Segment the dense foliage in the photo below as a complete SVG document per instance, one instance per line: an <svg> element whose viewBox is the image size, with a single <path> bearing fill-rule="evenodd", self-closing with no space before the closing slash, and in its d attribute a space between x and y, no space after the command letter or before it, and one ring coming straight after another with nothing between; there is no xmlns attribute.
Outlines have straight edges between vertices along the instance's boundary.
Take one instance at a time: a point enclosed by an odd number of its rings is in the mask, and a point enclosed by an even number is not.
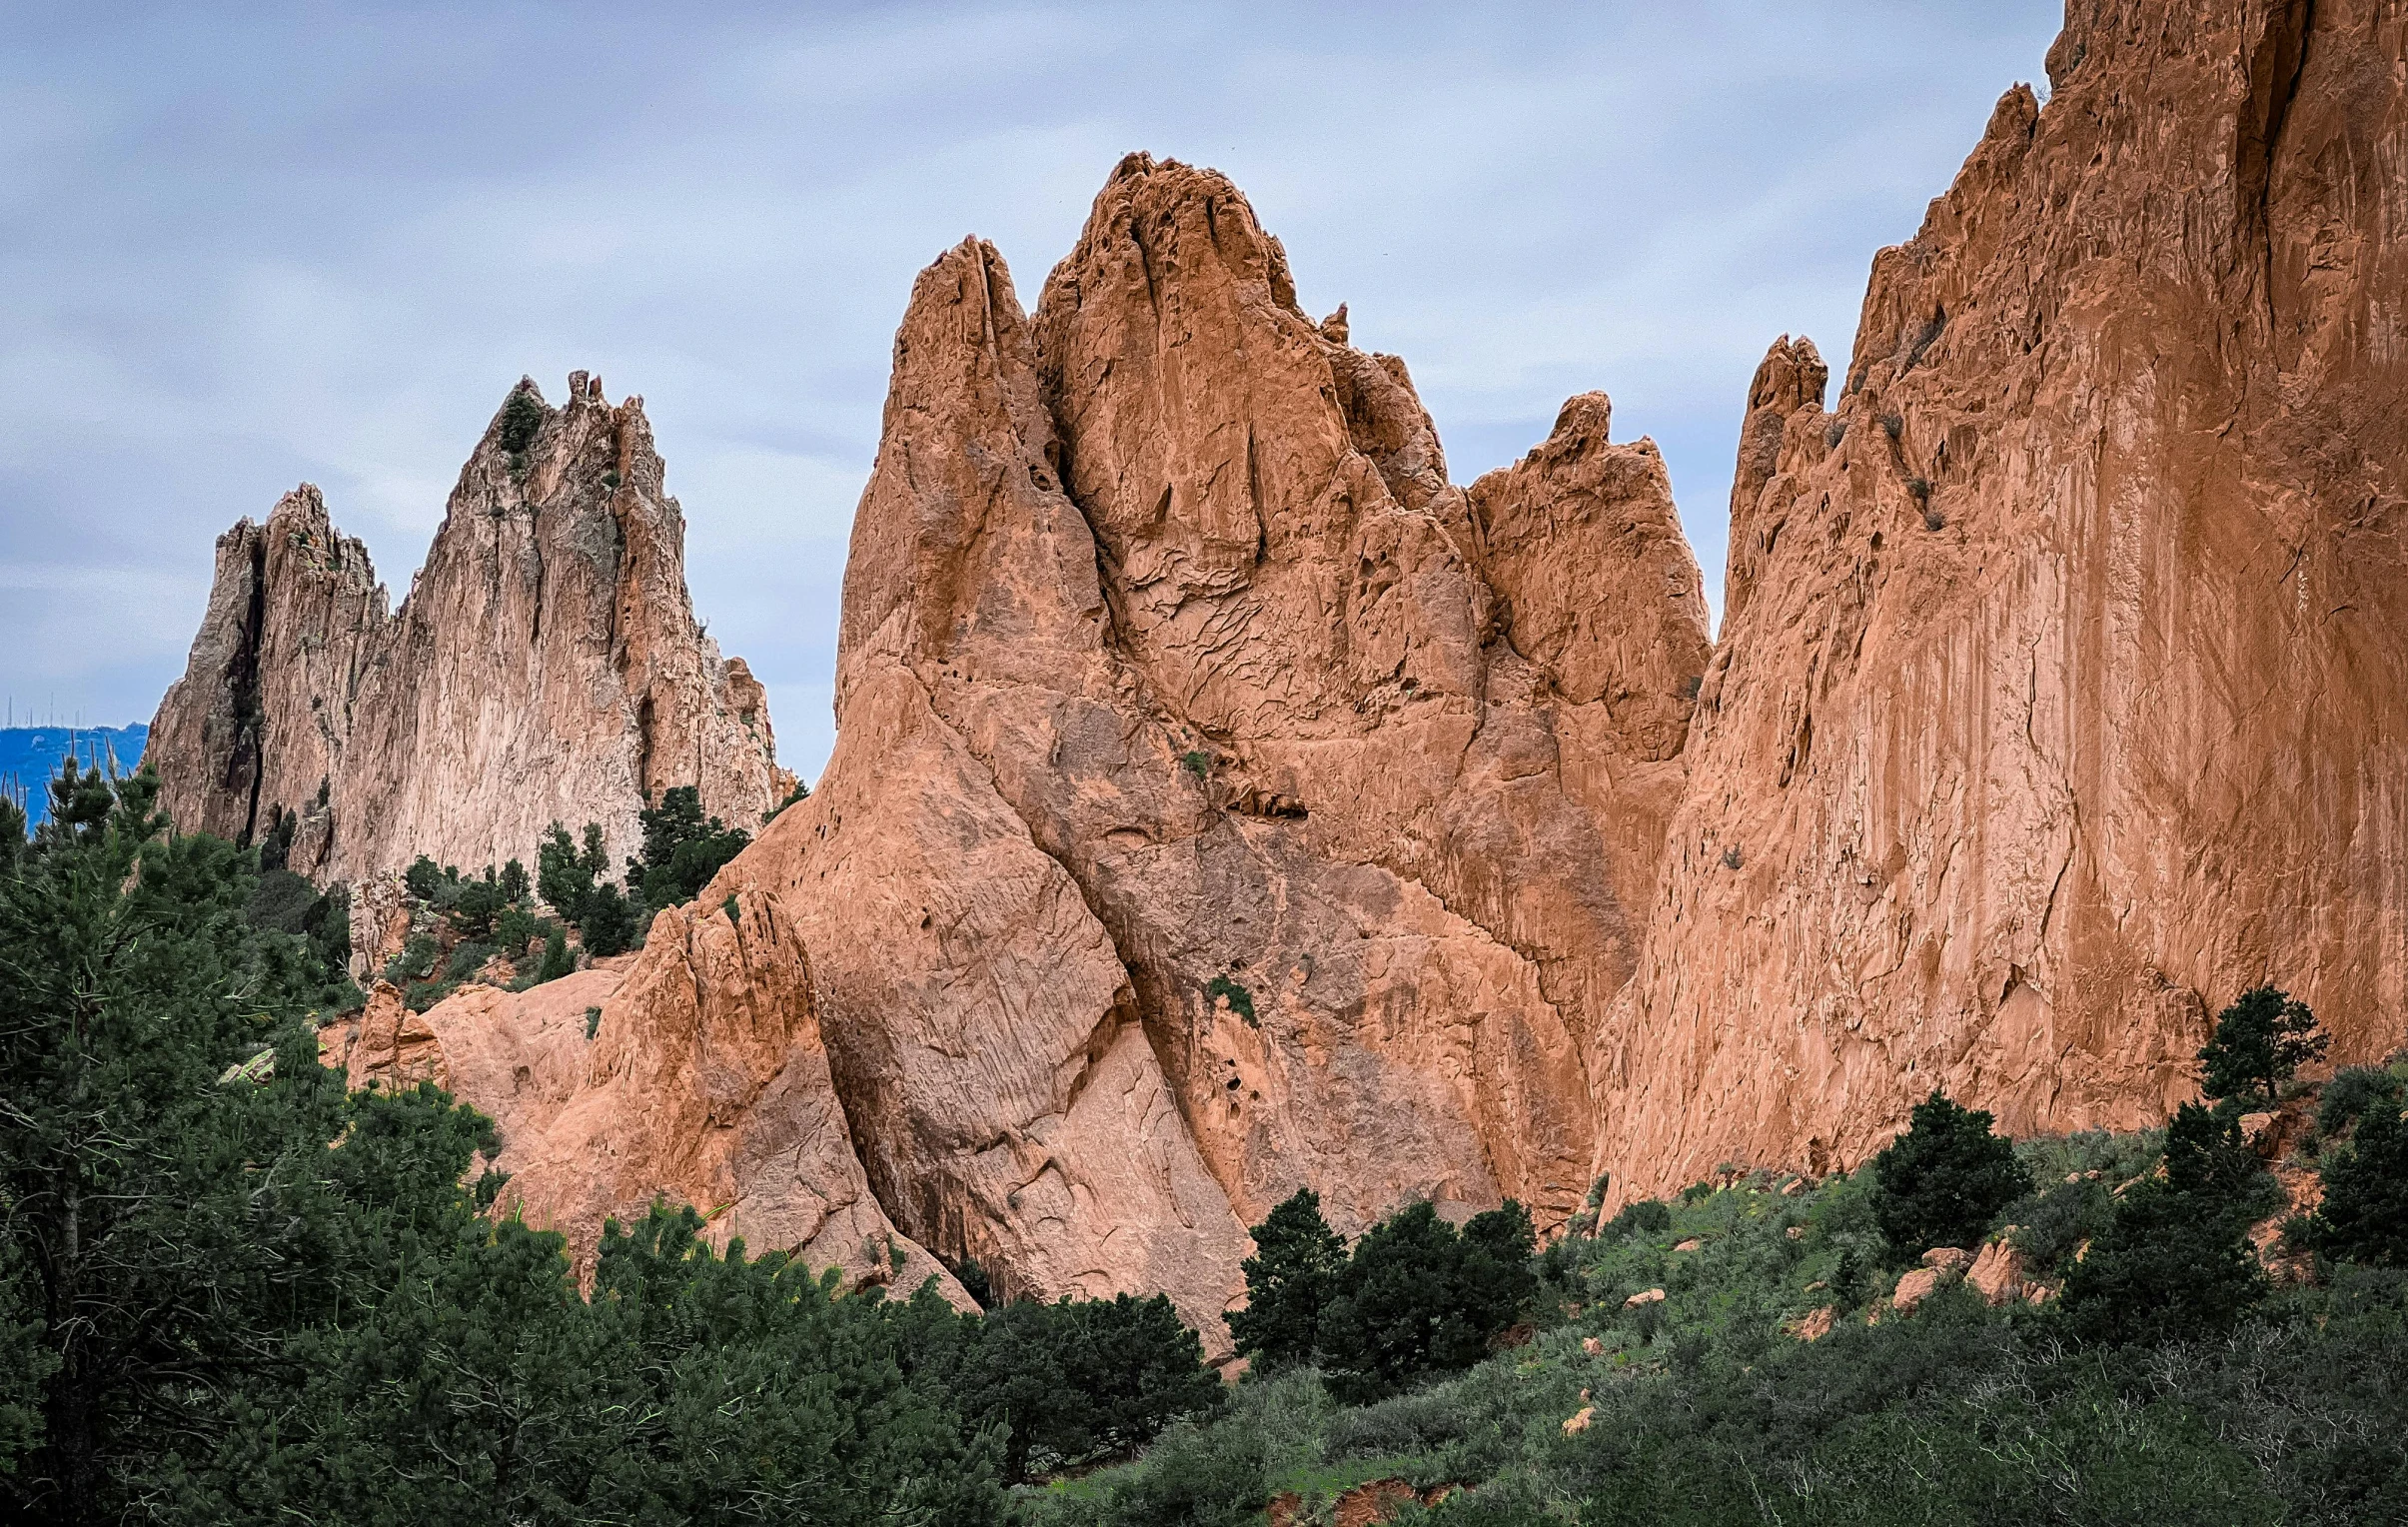
<svg viewBox="0 0 2408 1527"><path fill-rule="evenodd" d="M421 854L404 874L404 888L416 904L418 930L384 969L385 978L404 986L407 1005L422 1011L442 1000L466 980L483 979L523 990L574 970L562 922L537 910L535 885L520 859L470 876ZM491 966L497 958L507 962L507 970Z"/></svg>
<svg viewBox="0 0 2408 1527"><path fill-rule="evenodd" d="M643 857L627 860L625 880L631 892L639 890L643 905L654 910L692 900L725 863L734 857L751 839L742 828L726 828L717 816L704 818L696 786L667 788L657 806L642 809Z"/></svg>
<svg viewBox="0 0 2408 1527"><path fill-rule="evenodd" d="M2270 1288L2241 1243L2243 1225L2279 1211L2281 1194L2240 1136L2234 1111L2186 1107L2161 1136L2088 1134L2012 1145L2014 1172L1998 1173L1986 1121L1924 1106L1915 1129L1979 1170L1883 1177L1875 1166L1815 1184L1759 1173L1583 1221L1535 1262L1544 1282L1524 1311L1533 1339L1369 1405L1347 1405L1326 1373L1293 1364L1241 1386L1222 1416L1173 1428L1137 1463L1054 1484L1033 1499L1043 1527L1253 1523L1283 1494L1293 1521L1331 1521L1342 1493L1377 1480L1427 1493L1398 1516L1490 1524L1932 1524L1936 1523L2355 1524L2408 1518L2408 1274L2360 1259L2327 1263L2317 1285ZM1951 1241L1971 1248L2011 1231L2027 1276L2066 1290L2062 1299L1988 1307L1962 1282L1944 1286L1909 1316L1885 1307L1898 1249L1926 1238L1896 1218L1900 1191L1971 1175L1994 1210ZM1311 1252L1266 1252L1264 1271L1316 1264ZM1275 1244L1308 1247L1290 1213ZM2408 1179L2408 1162L2365 1177L2368 1182ZM2001 1202L1998 1181L2028 1184Z"/></svg>
<svg viewBox="0 0 2408 1527"><path fill-rule="evenodd" d="M1240 1350L1265 1372L1313 1360L1322 1365L1334 1393L1360 1402L1377 1399L1436 1373L1464 1370L1480 1360L1512 1325L1537 1286L1530 1268L1535 1236L1527 1211L1515 1201L1469 1218L1459 1233L1429 1201L1414 1202L1368 1230L1350 1252L1322 1218L1317 1195L1308 1189L1294 1194L1252 1230L1257 1253L1243 1264L1250 1302L1228 1322Z"/></svg>
<svg viewBox="0 0 2408 1527"><path fill-rule="evenodd" d="M1161 1298L1008 1305L987 1316L957 1314L925 1287L904 1301L853 1293L783 1255L711 1249L693 1210L657 1205L639 1225L604 1230L585 1297L559 1237L492 1214L504 1179L471 1167L500 1146L490 1123L432 1087L352 1094L320 1062L313 1018L324 979L306 936L251 915L264 887L255 850L171 832L153 809L156 781L65 775L38 835L0 844L0 1520L46 1522L642 1523L740 1521L988 1525L1005 1517L1004 1474L1120 1456L1223 1397L1195 1336ZM508 869L490 877L503 912L526 886ZM452 910L469 879L439 869L434 889Z"/></svg>

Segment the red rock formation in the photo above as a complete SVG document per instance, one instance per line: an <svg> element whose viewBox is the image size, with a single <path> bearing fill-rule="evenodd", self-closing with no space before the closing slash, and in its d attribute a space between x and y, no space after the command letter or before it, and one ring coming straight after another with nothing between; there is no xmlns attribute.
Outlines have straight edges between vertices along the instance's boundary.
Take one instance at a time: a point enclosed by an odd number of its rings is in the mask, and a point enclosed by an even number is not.
<svg viewBox="0 0 2408 1527"><path fill-rule="evenodd" d="M723 661L694 623L682 573L682 513L662 491L662 470L638 401L606 405L598 380L576 373L565 408L535 410L533 435L515 452L505 438L506 406L467 465L410 599L393 615L361 543L336 532L314 486L288 494L263 526L245 520L218 541L216 584L185 675L161 703L148 754L164 780L163 804L181 827L250 841L283 814L297 818L291 866L322 881L357 880L402 867L421 852L470 868L532 854L549 821L603 823L614 855L637 845L636 809L671 785L698 784L707 810L751 827L790 785L776 765L764 695L740 659ZM513 395L541 404L532 381Z"/></svg>
<svg viewBox="0 0 2408 1527"><path fill-rule="evenodd" d="M1600 1053L1601 1153L1625 1194L1676 1187L1727 1158L1824 1168L1863 1159L1935 1084L1991 1110L2015 1132L2156 1122L2183 1095L2209 1010L2258 980L2277 980L2313 1003L2353 1058L2400 1040L2408 878L2408 588L2400 545L2408 438L2408 15L2393 3L2114 1L2076 6L2050 57L2051 101L2018 86L1914 240L1877 257L1849 372L1832 413L1810 345L1777 345L1752 391L1735 492L1727 622L1687 752L1692 785L1672 825L1648 951Z"/></svg>
<svg viewBox="0 0 2408 1527"><path fill-rule="evenodd" d="M1603 397L1581 398L1529 462L1460 490L1400 362L1347 347L1342 317L1317 327L1297 310L1283 255L1225 178L1136 155L1118 169L1030 322L995 251L971 240L921 274L898 337L883 442L856 519L841 620L837 748L814 797L786 812L694 904L774 908L779 927L701 980L688 975L687 912L665 918L603 1022L612 1051L570 1106L597 1121L588 1141L523 1169L528 1201L576 1219L614 1195L582 1187L597 1154L668 1162L705 1126L744 1133L761 1105L722 1076L761 1077L766 1063L686 1064L697 992L814 1026L863 1176L902 1233L950 1257L976 1257L1003 1288L1046 1294L1165 1289L1218 1349L1249 1222L1305 1182L1350 1229L1417 1195L1478 1207L1513 1193L1557 1221L1579 1202L1595 1123L1581 1054L1638 949L1627 899L1651 884L1694 687L1708 657L1702 597L1653 446L1611 446ZM725 1159L739 1201L816 1179L740 1150Z"/></svg>

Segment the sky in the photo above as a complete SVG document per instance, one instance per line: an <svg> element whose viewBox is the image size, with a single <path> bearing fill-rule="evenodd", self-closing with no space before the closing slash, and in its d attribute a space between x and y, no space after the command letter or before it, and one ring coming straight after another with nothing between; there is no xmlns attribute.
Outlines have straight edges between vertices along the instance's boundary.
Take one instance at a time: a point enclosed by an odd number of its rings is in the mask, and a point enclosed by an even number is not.
<svg viewBox="0 0 2408 1527"><path fill-rule="evenodd" d="M782 760L811 777L828 755L836 609L851 514L874 454L892 336L917 270L969 233L995 241L1029 307L1118 157L1137 148L1228 172L1285 247L1309 313L1348 303L1354 344L1405 357L1461 483L1535 446L1571 393L1610 392L1616 440L1656 439L1719 614L1732 461L1749 378L1778 336L1806 332L1842 366L1874 250L1910 237L2012 83L2039 82L2062 0L1797 0L1761 4L813 5L0 5L0 704L17 721L146 722L183 661L206 602L215 537L310 480L401 601L467 454L522 373L560 402L570 370L599 371L611 398L641 394L684 516L695 611L767 684Z"/></svg>

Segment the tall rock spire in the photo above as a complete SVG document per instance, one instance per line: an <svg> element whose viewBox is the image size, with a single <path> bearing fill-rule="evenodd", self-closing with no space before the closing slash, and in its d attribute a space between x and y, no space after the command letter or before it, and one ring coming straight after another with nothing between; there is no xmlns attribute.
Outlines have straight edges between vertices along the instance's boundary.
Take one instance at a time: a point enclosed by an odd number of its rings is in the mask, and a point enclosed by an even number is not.
<svg viewBox="0 0 2408 1527"><path fill-rule="evenodd" d="M1472 495L1449 482L1439 441L1400 361L1351 349L1344 324L1304 320L1281 252L1225 177L1136 155L1118 168L1030 321L992 247L968 240L921 273L896 341L883 440L856 518L842 613L836 750L814 797L786 813L702 895L776 906L794 929L830 1079L869 1184L900 1233L948 1260L974 1259L1015 1293L1168 1292L1220 1352L1248 1224L1303 1184L1351 1231L1420 1196L1473 1210L1515 1195L1548 1224L1579 1204L1595 1122L1582 1052L1632 963L1707 639L1698 579L1652 445L1611 445L1603 397L1578 400L1547 447ZM612 1159L674 1159L661 1108L598 1083L586 1116L618 1118ZM678 1011L624 998L606 1019L644 1050L681 1044ZM530 1147L529 1201L557 1203L582 1151ZM766 1160L711 1190L757 1204L785 1170ZM678 991L648 947L627 989Z"/></svg>
<svg viewBox="0 0 2408 1527"><path fill-rule="evenodd" d="M354 880L403 867L421 852L469 868L531 854L549 821L601 821L615 853L636 845L638 808L673 785L698 785L706 810L749 827L784 794L762 690L739 659L723 661L694 621L682 571L683 524L637 400L605 404L599 380L575 373L563 408L546 407L532 380L515 388L462 473L428 558L400 612L393 614L361 544L335 531L316 487L289 494L263 526L245 520L219 540L216 584L185 675L161 703L149 754L164 780L163 804L180 826L251 840L285 815L296 819L292 866L321 880Z"/></svg>

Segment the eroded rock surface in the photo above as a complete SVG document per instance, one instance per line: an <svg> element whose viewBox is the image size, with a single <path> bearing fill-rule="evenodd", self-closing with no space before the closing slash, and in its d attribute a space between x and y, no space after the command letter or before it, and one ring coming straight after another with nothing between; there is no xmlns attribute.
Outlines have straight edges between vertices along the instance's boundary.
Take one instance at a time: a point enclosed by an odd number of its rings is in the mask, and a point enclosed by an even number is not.
<svg viewBox="0 0 2408 1527"><path fill-rule="evenodd" d="M723 660L695 623L683 576L681 510L668 496L639 399L607 405L598 379L575 373L564 408L542 407L534 383L523 381L464 469L424 568L395 614L360 542L339 534L316 487L287 494L263 525L244 520L219 540L212 596L184 676L161 703L147 756L163 778L163 804L181 828L250 842L292 817L291 867L320 881L359 881L404 867L421 852L471 870L517 857L528 861L550 821L602 823L614 858L639 844L636 810L672 785L698 785L707 811L751 828L791 785L776 765L764 694L740 659ZM510 436L514 407L529 438Z"/></svg>
<svg viewBox="0 0 2408 1527"><path fill-rule="evenodd" d="M2210 1010L2265 979L2310 1000L2352 1059L2399 1042L2408 892L2408 592L2400 541L2408 450L2408 13L2391 4L2118 0L2079 7L2049 57L2052 99L2016 87L1914 240L1877 257L1848 374L1826 414L1821 363L1804 341L1775 346L1751 394L1735 489L1726 625L1687 750L1691 786L1672 824L1648 950L1597 1058L1604 1116L1598 1159L1618 1172L1617 1197L1678 1187L1726 1158L1821 1169L1861 1161L1936 1084L2021 1132L2154 1123L2187 1094Z"/></svg>
<svg viewBox="0 0 2408 1527"><path fill-rule="evenodd" d="M778 936L745 937L742 971L689 979L691 913L669 914L605 1015L603 1044L669 1055L696 996L725 980L815 1027L862 1175L901 1233L952 1261L975 1258L1006 1292L1168 1291L1219 1351L1250 1223L1305 1183L1349 1231L1421 1195L1476 1208L1514 1194L1552 1223L1579 1204L1596 1122L1582 1056L1634 959L1690 707L1708 652L1702 591L1653 446L1610 444L1603 396L1577 399L1539 452L1467 492L1456 485L1402 363L1348 346L1343 316L1316 325L1299 310L1283 253L1222 176L1134 155L1119 167L1030 320L993 248L969 240L921 273L899 332L879 458L856 517L840 630L837 749L813 797L783 813L694 905L776 908ZM666 1152L703 1125L744 1132L763 1104L717 1075L758 1077L762 1063L608 1076L601 1061L574 1104L598 1120L589 1150ZM575 1151L524 1171L528 1202L588 1215ZM733 1151L726 1190L739 1201L810 1174Z"/></svg>

